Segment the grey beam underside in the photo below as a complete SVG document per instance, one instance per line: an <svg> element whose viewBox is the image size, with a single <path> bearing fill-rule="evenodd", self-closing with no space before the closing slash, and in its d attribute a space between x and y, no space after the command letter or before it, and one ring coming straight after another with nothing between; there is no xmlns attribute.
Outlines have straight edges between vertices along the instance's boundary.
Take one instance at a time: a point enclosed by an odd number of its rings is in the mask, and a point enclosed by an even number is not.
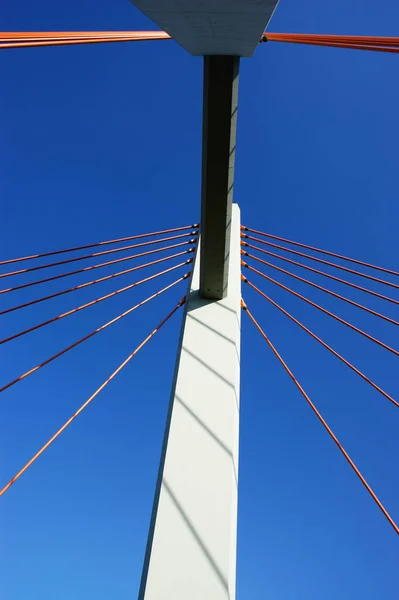
<svg viewBox="0 0 399 600"><path fill-rule="evenodd" d="M278 0L131 0L133 4L162 29L168 32L176 42L191 54L199 56L212 55L228 55L244 57L251 57L256 49L263 32L278 4Z"/></svg>

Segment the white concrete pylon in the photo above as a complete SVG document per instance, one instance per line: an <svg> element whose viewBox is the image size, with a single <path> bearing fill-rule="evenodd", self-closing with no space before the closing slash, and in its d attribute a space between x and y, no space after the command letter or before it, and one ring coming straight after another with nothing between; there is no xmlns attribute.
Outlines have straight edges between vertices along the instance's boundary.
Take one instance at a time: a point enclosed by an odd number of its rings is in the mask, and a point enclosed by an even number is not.
<svg viewBox="0 0 399 600"><path fill-rule="evenodd" d="M189 297L186 305L162 453L156 492L139 596L140 600L235 600L239 416L241 280L240 275L240 208L233 204L228 291L226 298L217 302L199 297L199 251L196 258Z"/></svg>

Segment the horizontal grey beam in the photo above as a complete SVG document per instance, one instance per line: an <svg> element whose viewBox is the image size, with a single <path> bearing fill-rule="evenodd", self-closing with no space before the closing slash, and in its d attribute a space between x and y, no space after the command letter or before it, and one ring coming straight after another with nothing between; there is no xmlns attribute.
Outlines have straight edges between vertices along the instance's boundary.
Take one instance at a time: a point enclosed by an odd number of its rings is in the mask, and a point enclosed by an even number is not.
<svg viewBox="0 0 399 600"><path fill-rule="evenodd" d="M192 55L228 55L244 57L252 56L267 25L272 16L279 0L131 0L133 4L162 29L168 32L174 40Z"/></svg>
<svg viewBox="0 0 399 600"><path fill-rule="evenodd" d="M205 56L204 61L203 139L202 160L201 228L200 294L203 298L221 299L227 295L230 242L231 214L232 210L238 97L239 56Z"/></svg>

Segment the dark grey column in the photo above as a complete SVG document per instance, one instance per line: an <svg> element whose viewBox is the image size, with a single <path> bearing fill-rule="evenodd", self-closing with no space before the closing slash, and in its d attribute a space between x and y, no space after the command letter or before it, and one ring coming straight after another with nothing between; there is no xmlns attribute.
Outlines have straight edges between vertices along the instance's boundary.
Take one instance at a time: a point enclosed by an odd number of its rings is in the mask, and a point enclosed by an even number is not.
<svg viewBox="0 0 399 600"><path fill-rule="evenodd" d="M204 56L203 142L202 161L201 229L200 293L203 297L217 299L223 298L227 295L231 218L233 194L237 112L238 96L239 56Z"/></svg>

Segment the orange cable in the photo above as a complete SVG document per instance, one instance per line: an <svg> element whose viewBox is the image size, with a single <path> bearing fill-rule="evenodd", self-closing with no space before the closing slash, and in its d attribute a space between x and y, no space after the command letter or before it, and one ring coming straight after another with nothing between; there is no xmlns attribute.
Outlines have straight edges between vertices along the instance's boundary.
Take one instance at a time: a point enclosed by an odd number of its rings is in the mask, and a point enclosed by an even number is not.
<svg viewBox="0 0 399 600"><path fill-rule="evenodd" d="M139 345L121 364L108 378L80 407L48 441L40 449L24 466L0 491L0 496L2 496L41 455L72 422L91 402L107 385L126 365L138 352L161 328L185 302L186 298L184 296L177 305Z"/></svg>
<svg viewBox="0 0 399 600"><path fill-rule="evenodd" d="M70 272L62 273L58 275L43 279L34 281L10 288L0 290L0 295L33 286L52 281L72 275L98 268L126 260L130 260L130 258L148 255L168 249L182 245L194 243L190 240L182 244L177 244L163 247L163 248L154 250L136 255L132 255L125 258L98 264L94 265ZM127 271L121 271L122 274ZM197 238L193 241L197 242ZM97 281L102 281L102 279Z"/></svg>
<svg viewBox="0 0 399 600"><path fill-rule="evenodd" d="M67 352L98 333L142 306L163 293L190 276L190 271L183 276L176 280L174 282L160 290L121 314L72 344L44 361L38 365L24 373L20 376L1 387L0 388L0 393L11 387L24 379Z"/></svg>
<svg viewBox="0 0 399 600"><path fill-rule="evenodd" d="M394 325L399 326L399 322L384 315L365 306L347 298L326 288L299 276L285 269L279 267L267 261L265 261L243 250L242 249L241 253L246 256L263 264L279 271L305 283L328 294L344 301L350 304L384 320Z"/></svg>
<svg viewBox="0 0 399 600"><path fill-rule="evenodd" d="M193 240L171 245L135 255L130 256L88 267L72 272L54 277L58 278L77 273L83 272L117 263L160 252L196 242ZM100 279L89 282L39 298L4 310L0 311L0 315L6 314L42 302L88 286L103 281L104 277ZM54 279L52 276L50 280Z"/></svg>
<svg viewBox="0 0 399 600"><path fill-rule="evenodd" d="M11 39L38 39L50 37L51 38L55 37L59 38L76 36L87 37L115 36L120 37L126 35L134 36L135 35L142 37L147 36L151 37L155 34L159 34L166 38L169 35L164 32L160 31L142 31L138 30L136 31L74 31L36 32L32 31L26 32L0 32L0 39L6 38Z"/></svg>
<svg viewBox="0 0 399 600"><path fill-rule="evenodd" d="M84 309L94 305L100 302L116 295L159 276L185 265L193 262L193 259L189 259L174 266L169 269L157 274L135 283L129 285L116 291L103 296L83 305L80 306L27 329L0 340L0 345L10 341L45 326ZM185 251L163 259L160 259L148 264L155 264L165 260L185 254L191 251ZM149 266L147 264L139 267Z"/></svg>
<svg viewBox="0 0 399 600"><path fill-rule="evenodd" d="M382 342L374 337L331 312L310 300L288 287L273 279L254 268L243 261L241 261L241 265L247 268L261 276L271 282L275 284L296 296L296 297L300 298L309 304L343 324L347 326L351 329L362 335L368 339L374 342L378 345L391 352L397 356L399 356L399 352L390 346Z"/></svg>
<svg viewBox="0 0 399 600"><path fill-rule="evenodd" d="M47 268L58 266L96 257L124 251L136 248L160 243L164 242L198 235L198 233L194 230L187 233L139 243L103 251L81 256L71 258L66 260L54 262L25 269L21 269L16 271L0 274L0 278L8 277L44 269ZM0 292L4 293L6 291L1 289Z"/></svg>
<svg viewBox="0 0 399 600"><path fill-rule="evenodd" d="M329 35L307 34L278 34L265 32L260 41L265 42L269 41L322 46L364 50L382 52L399 53L399 38L390 37L366 36L341 36Z"/></svg>
<svg viewBox="0 0 399 600"><path fill-rule="evenodd" d="M324 419L292 372L279 353L255 319L242 299L242 307L267 343L303 396L307 402L343 455L380 509L392 526L397 534L399 534L399 528L359 470Z"/></svg>
<svg viewBox="0 0 399 600"><path fill-rule="evenodd" d="M336 277L332 275L298 262L269 251L263 249L243 241L241 243L243 246L251 248L257 251L295 265L325 277L341 283L369 294L392 303L399 305L399 301L378 293L343 279Z"/></svg>
<svg viewBox="0 0 399 600"><path fill-rule="evenodd" d="M253 229L247 227L241 226L241 230L247 231L270 238L274 239L297 246L304 248L340 259L344 260L361 265L366 267L375 269L386 273L394 275L399 276L399 272L385 268L369 263L342 255L298 242L294 241L288 239L263 232Z"/></svg>
<svg viewBox="0 0 399 600"><path fill-rule="evenodd" d="M159 231L121 238L105 241L59 250L28 256L0 261L0 265L7 264L40 258L84 249L117 243L148 237L157 236L189 229L199 229L199 223L187 226Z"/></svg>
<svg viewBox="0 0 399 600"><path fill-rule="evenodd" d="M273 41L277 39L284 41L292 38L306 40L311 40L315 39L327 42L331 41L332 42L363 44L390 46L394 47L399 45L399 37L371 36L363 36L324 34L279 33L270 33L265 30L264 34L268 40Z"/></svg>
<svg viewBox="0 0 399 600"><path fill-rule="evenodd" d="M21 48L33 47L54 46L65 45L88 44L116 42L152 41L158 40L172 39L164 32L154 32L154 34L150 36L126 35L117 37L115 36L103 36L99 37L85 36L87 37L80 36L58 39L51 38L25 42L13 42L0 43L0 49Z"/></svg>
<svg viewBox="0 0 399 600"><path fill-rule="evenodd" d="M399 48L393 47L381 47L370 45L363 45L347 44L328 42L305 41L299 40L289 40L290 44L291 43L302 45L310 45L324 47L338 48L342 49L363 50L376 52L389 53L399 53ZM287 40L273 40L276 41L282 41L286 42Z"/></svg>
<svg viewBox="0 0 399 600"><path fill-rule="evenodd" d="M391 282L377 278L367 274L327 261L289 248L270 242L242 233L242 237L246 238L271 247L277 248L290 253L301 256L308 259L348 272L368 279L394 288L399 290L399 285L391 283Z"/></svg>
<svg viewBox="0 0 399 600"><path fill-rule="evenodd" d="M376 384L364 374L342 356L304 325L277 303L274 301L262 291L253 284L245 277L241 274L241 279L282 312L324 347L367 382L376 390L382 394L382 395L396 406L399 407L399 403L391 396Z"/></svg>

